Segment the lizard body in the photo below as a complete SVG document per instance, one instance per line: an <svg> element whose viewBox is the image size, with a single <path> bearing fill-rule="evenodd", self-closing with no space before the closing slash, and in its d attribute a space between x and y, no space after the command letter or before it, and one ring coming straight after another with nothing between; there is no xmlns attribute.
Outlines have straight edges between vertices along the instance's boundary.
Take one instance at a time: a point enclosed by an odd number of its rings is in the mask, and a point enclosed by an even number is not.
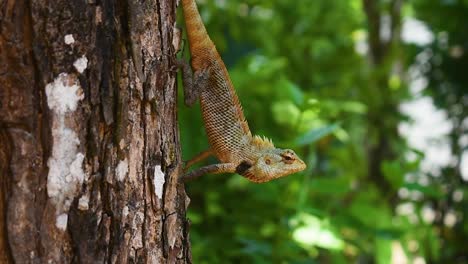
<svg viewBox="0 0 468 264"><path fill-rule="evenodd" d="M275 148L271 140L257 136L252 136L248 124L245 119L242 108L231 81L227 70L215 46L209 37L199 14L195 0L181 0L189 43L192 70L188 64L178 63L182 69L186 104L191 105L199 97L206 131L210 145L210 149L188 163L188 167L192 164L211 155L216 156L222 163L210 165L188 173L185 178L194 178L206 173L213 173L236 172L254 182L265 182L300 171L304 170L306 165L292 150ZM194 77L190 71L194 71Z"/></svg>

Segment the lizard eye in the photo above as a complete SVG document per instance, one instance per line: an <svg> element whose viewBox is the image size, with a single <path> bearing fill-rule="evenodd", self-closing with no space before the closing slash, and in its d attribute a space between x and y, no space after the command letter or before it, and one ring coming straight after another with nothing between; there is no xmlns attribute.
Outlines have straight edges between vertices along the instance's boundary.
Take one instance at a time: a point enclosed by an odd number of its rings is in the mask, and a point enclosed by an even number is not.
<svg viewBox="0 0 468 264"><path fill-rule="evenodd" d="M265 164L270 165L271 164L271 160L267 158L266 160L265 158Z"/></svg>
<svg viewBox="0 0 468 264"><path fill-rule="evenodd" d="M288 164L292 164L295 159L295 157L293 156L295 156L294 152L290 151L285 151L285 152L281 154L281 156L283 160L284 163Z"/></svg>

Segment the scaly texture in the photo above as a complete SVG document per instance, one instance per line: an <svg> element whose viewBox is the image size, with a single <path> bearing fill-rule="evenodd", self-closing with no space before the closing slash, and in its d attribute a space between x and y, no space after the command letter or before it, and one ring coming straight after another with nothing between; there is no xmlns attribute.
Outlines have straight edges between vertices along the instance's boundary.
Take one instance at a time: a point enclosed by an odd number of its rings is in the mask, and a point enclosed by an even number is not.
<svg viewBox="0 0 468 264"><path fill-rule="evenodd" d="M270 140L257 136L252 136L244 116L242 109L226 68L213 43L207 33L194 0L182 0L182 4L191 54L191 65L195 73L207 72L207 81L199 93L204 122L210 145L210 151L222 162L217 169L215 165L211 165L209 170L205 169L204 173L236 172L255 182L263 182L305 169L305 164L290 150L277 149ZM184 89L193 89L188 86ZM283 161L288 158L287 164Z"/></svg>

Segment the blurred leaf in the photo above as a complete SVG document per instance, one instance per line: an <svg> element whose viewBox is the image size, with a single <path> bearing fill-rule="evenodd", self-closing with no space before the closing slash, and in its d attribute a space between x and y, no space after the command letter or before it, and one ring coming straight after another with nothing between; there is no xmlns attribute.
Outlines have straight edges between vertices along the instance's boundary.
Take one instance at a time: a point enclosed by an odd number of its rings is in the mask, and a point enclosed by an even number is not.
<svg viewBox="0 0 468 264"><path fill-rule="evenodd" d="M389 228L392 222L391 215L391 211L383 205L378 205L374 200L370 200L369 201L370 197L364 195L360 195L354 202L350 207L349 212L357 219L366 226L371 227L376 230L379 229Z"/></svg>
<svg viewBox="0 0 468 264"><path fill-rule="evenodd" d="M242 250L246 253L251 254L271 255L272 250L270 245L255 240L243 238L238 239L243 245L244 246Z"/></svg>
<svg viewBox="0 0 468 264"><path fill-rule="evenodd" d="M377 263L380 264L389 264L391 263L392 255L392 240L386 239L378 238L376 242L377 246Z"/></svg>
<svg viewBox="0 0 468 264"><path fill-rule="evenodd" d="M272 107L273 116L278 124L287 125L294 127L298 120L300 115L300 110L290 101L279 101L275 103L274 103Z"/></svg>
<svg viewBox="0 0 468 264"><path fill-rule="evenodd" d="M405 183L404 186L407 189L411 191L418 191L422 193L431 197L439 199L443 197L444 196L443 191L434 186L424 186L417 183Z"/></svg>
<svg viewBox="0 0 468 264"><path fill-rule="evenodd" d="M389 87L393 90L398 90L401 86L401 80L399 76L395 74L393 75L392 75L388 81L389 83Z"/></svg>
<svg viewBox="0 0 468 264"><path fill-rule="evenodd" d="M362 103L354 101L345 101L338 104L343 110L344 111L352 113L362 114L366 113L367 109L366 105Z"/></svg>
<svg viewBox="0 0 468 264"><path fill-rule="evenodd" d="M276 84L275 90L277 91L279 97L283 99L288 99L292 100L295 104L301 106L304 102L304 94L302 90L296 85L290 81L284 78L281 78Z"/></svg>
<svg viewBox="0 0 468 264"><path fill-rule="evenodd" d="M401 187L403 185L404 181L404 177L406 172L402 167L402 166L401 162L397 161L385 161L382 166L382 170L384 174L386 179L391 183L393 188L397 189Z"/></svg>
<svg viewBox="0 0 468 264"><path fill-rule="evenodd" d="M302 146L306 145L311 144L324 137L332 133L339 128L339 124L332 124L334 125L330 125L322 127L317 129L313 129L297 139L296 142L297 145Z"/></svg>

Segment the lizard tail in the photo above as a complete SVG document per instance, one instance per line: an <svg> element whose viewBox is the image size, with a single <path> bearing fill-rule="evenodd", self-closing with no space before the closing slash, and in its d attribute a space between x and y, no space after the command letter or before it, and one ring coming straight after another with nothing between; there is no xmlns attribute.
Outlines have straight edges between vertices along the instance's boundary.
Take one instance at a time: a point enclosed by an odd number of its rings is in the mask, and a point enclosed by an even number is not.
<svg viewBox="0 0 468 264"><path fill-rule="evenodd" d="M181 0L182 4L184 17L189 43L190 51L192 58L192 66L195 70L204 69L207 65L207 63L211 58L219 56L213 43L209 37L198 10L195 0Z"/></svg>

